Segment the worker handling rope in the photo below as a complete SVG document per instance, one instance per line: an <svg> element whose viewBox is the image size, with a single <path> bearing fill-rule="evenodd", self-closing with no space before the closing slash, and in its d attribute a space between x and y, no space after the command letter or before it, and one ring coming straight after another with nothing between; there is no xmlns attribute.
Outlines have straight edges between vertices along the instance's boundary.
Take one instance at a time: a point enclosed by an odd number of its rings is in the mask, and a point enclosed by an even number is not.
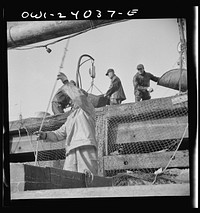
<svg viewBox="0 0 200 213"><path fill-rule="evenodd" d="M69 171L73 171L91 174L90 176L97 175L98 170L97 161L97 144L95 130L95 110L93 105L87 97L87 93L77 85L78 83L73 82L69 81L66 75L60 71L63 66L65 56L67 49L68 43L67 43L62 60L60 68L57 76L57 80L61 80L64 85L59 89L63 94L69 98L68 105L72 107L67 118L66 122L59 128L53 131L41 131L45 116L41 125L39 131L35 132L38 138L38 141L41 140L44 142L53 143L65 140L65 161L63 169ZM46 112L47 112L52 96L51 96ZM55 89L55 84L52 93L52 95ZM37 164L37 156L35 161Z"/></svg>
<svg viewBox="0 0 200 213"><path fill-rule="evenodd" d="M51 101L52 98L57 84L57 78L54 83L53 87L49 100L46 110L43 117L42 122L39 129L39 133L41 131L44 123L44 121L46 117ZM59 74L63 67L64 62L66 55L66 53L68 49L70 39L68 39L66 43L66 46L65 46L63 55L60 66L59 67L58 74ZM37 138L36 152L35 155L35 165L37 165L38 149L39 140L38 139L40 138Z"/></svg>
<svg viewBox="0 0 200 213"><path fill-rule="evenodd" d="M69 96L71 105L71 109L66 121L60 128L53 131L40 131L36 132L39 139L43 140L43 142L48 142L53 143L65 140L65 161L63 169L65 170L78 172L85 173L86 170L93 174L93 175L97 175L98 168L97 161L97 144L95 130L95 111L94 107L83 91L75 85L73 83L69 82L67 77L64 73L60 72L56 78L59 79L65 84L60 88L65 95Z"/></svg>
<svg viewBox="0 0 200 213"><path fill-rule="evenodd" d="M82 91L88 98L95 108L101 107L106 105L107 103L108 105L108 100L104 95L97 87L94 83L94 79L96 75L94 63L94 58L91 56L87 54L84 54L80 56L78 61L76 73L76 82L72 80L69 81L82 90ZM69 107L71 106L70 99L70 97L62 92L61 89L58 89L52 100L52 112L56 115L61 113L65 113L65 110ZM82 84L80 70L81 66L87 62L90 61L91 63L91 67L89 70L89 74L92 79L91 82L90 88L86 91L83 89L82 88ZM92 94L93 88L95 87L100 93L100 95L96 95Z"/></svg>

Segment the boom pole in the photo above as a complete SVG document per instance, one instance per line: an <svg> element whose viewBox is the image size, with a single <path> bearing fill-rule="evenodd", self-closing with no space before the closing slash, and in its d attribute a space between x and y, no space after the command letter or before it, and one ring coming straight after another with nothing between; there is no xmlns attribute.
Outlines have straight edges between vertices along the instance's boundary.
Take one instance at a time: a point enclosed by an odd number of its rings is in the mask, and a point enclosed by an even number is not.
<svg viewBox="0 0 200 213"><path fill-rule="evenodd" d="M21 24L14 25L9 27L9 23L8 25L7 34L7 49L11 49L39 42L64 36L71 35L78 33L82 33L88 31L92 29L98 28L103 26L112 24L117 23L123 21L127 21L125 20L69 20L65 21L33 21Z"/></svg>

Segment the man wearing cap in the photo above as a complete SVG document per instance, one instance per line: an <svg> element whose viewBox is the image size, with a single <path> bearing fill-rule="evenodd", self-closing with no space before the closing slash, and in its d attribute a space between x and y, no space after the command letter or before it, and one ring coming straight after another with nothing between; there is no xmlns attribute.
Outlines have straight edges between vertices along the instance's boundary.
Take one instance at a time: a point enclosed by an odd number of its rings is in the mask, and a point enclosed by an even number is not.
<svg viewBox="0 0 200 213"><path fill-rule="evenodd" d="M114 70L110 68L110 69L107 70L106 76L107 76L111 79L111 83L109 88L105 95L105 97L107 97L110 101L110 105L122 104L120 103L126 99L126 98L122 85L121 80L115 75Z"/></svg>
<svg viewBox="0 0 200 213"><path fill-rule="evenodd" d="M45 142L55 142L65 140L66 157L63 169L66 170L79 172L84 173L86 170L97 176L98 169L97 158L97 143L95 131L95 110L92 104L88 99L84 91L79 88L75 86L73 82L69 82L67 76L63 73L60 72L57 77L57 79L62 81L64 85L60 89L61 92L68 97L71 101L72 108L64 124L59 128L53 131L39 131L35 132L39 139Z"/></svg>
<svg viewBox="0 0 200 213"><path fill-rule="evenodd" d="M66 108L71 106L71 100L69 96L63 93L61 89L58 89L58 90L52 100L52 111L55 115L58 114L66 112L63 110L66 109ZM71 83L76 86L76 85L75 81L71 80L70 79L70 83ZM81 89L83 93L87 96L88 95L87 92L82 89Z"/></svg>
<svg viewBox="0 0 200 213"><path fill-rule="evenodd" d="M159 78L150 73L145 71L144 69L144 65L143 64L139 64L137 67L138 72L137 72L133 78L134 93L135 97L135 102L146 100L152 99L151 98L150 93L153 92L153 88L150 87L150 80L151 80L155 82L159 82L158 81Z"/></svg>

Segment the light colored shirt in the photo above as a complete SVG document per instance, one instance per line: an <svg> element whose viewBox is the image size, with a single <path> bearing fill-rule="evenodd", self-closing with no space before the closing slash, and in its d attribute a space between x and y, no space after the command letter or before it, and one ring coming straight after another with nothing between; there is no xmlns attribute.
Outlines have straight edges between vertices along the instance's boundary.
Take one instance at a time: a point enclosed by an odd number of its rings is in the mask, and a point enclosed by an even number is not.
<svg viewBox="0 0 200 213"><path fill-rule="evenodd" d="M62 87L62 91L66 94L71 98L74 105L71 112L66 121L60 128L56 130L51 132L47 132L47 139L53 142L60 141L66 139L66 153L75 148L86 145L91 145L97 147L97 142L95 136L95 110L93 106L81 89L78 88L71 83L67 83Z"/></svg>

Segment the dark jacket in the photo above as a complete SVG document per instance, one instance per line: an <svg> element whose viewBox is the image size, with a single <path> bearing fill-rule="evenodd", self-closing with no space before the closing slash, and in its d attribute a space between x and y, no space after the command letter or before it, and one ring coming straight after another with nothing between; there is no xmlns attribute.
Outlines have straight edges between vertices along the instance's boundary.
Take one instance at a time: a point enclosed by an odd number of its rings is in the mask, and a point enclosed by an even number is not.
<svg viewBox="0 0 200 213"><path fill-rule="evenodd" d="M119 78L118 78L115 74L111 80L111 83L109 88L107 92L106 91L106 96L110 96L111 99L121 100L120 101L126 100L126 98L121 82Z"/></svg>
<svg viewBox="0 0 200 213"><path fill-rule="evenodd" d="M134 93L138 92L136 91L140 91L142 92L144 90L143 87L149 87L150 85L150 80L155 81L153 82L158 82L158 80L159 78L150 73L146 72L142 75L138 72L138 74L137 72L133 78Z"/></svg>

